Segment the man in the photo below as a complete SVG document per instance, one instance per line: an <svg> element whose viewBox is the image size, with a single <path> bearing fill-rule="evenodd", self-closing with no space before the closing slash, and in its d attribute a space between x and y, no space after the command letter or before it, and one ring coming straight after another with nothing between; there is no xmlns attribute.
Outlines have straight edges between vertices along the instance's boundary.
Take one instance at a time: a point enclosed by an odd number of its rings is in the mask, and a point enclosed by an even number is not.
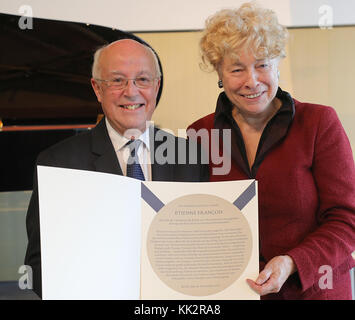
<svg viewBox="0 0 355 320"><path fill-rule="evenodd" d="M36 165L43 165L95 171L123 175L127 175L129 166L129 160L132 150L130 146L131 142L139 141L135 148L139 159L141 179L163 181L208 181L207 167L197 163L189 165L189 148L184 139L177 138L167 133L152 127L148 128L147 123L151 118L156 105L156 100L160 84L160 70L156 56L150 48L132 39L124 39L112 43L100 49L95 53L91 83L98 100L101 104L105 115L104 119L91 131L68 139L48 149L39 155ZM33 290L41 297L41 261L37 175L35 172L34 181L34 188L27 214L27 221L28 245L24 264L31 266L33 271ZM166 152L160 152L163 148ZM185 149L180 148L185 145Z"/></svg>

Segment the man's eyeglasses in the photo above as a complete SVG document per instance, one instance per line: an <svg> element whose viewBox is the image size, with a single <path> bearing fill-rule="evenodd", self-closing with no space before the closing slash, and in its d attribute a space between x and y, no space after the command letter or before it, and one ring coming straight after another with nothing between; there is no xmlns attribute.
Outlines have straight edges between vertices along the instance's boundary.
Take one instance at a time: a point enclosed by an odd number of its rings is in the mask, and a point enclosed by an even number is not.
<svg viewBox="0 0 355 320"><path fill-rule="evenodd" d="M127 78L123 77L118 77L112 80L103 79L99 79L95 78L96 82L97 81L105 82L109 88L114 89L122 89L126 88L127 85L129 80L132 80L135 86L138 88L144 89L149 88L153 85L154 80L158 79L160 78L155 78L145 77L141 76L143 77L139 77L132 79Z"/></svg>

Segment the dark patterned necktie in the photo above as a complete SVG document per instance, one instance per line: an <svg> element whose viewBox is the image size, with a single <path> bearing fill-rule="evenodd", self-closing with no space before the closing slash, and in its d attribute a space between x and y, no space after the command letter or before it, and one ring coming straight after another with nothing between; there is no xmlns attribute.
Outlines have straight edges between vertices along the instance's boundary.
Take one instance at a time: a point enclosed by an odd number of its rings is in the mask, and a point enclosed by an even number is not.
<svg viewBox="0 0 355 320"><path fill-rule="evenodd" d="M131 140L125 145L128 146L130 150L130 154L127 163L127 176L130 177L144 181L145 179L142 169L139 163L138 154L138 149L141 142L140 140Z"/></svg>

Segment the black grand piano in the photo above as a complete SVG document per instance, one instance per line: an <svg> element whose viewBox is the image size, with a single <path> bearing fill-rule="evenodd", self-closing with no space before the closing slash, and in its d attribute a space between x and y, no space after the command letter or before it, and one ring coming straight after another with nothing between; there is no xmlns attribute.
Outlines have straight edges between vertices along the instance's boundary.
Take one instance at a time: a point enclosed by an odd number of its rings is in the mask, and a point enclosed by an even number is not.
<svg viewBox="0 0 355 320"><path fill-rule="evenodd" d="M59 141L95 126L102 116L102 111L90 84L92 59L94 51L99 47L105 44L119 39L132 38L140 42L147 44L141 39L131 33L115 29L93 25L71 22L33 18L32 23L32 29L20 29L19 24L20 16L4 14L0 14L0 39L2 48L0 54L0 191L31 190L35 160L39 152ZM158 102L162 92L163 82L163 77L157 100Z"/></svg>

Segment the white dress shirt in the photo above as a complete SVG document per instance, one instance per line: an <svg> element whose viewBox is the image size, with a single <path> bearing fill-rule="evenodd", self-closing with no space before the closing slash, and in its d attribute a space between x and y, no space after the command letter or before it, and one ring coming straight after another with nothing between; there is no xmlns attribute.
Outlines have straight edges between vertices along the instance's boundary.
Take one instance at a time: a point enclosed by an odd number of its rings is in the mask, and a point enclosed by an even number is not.
<svg viewBox="0 0 355 320"><path fill-rule="evenodd" d="M127 170L127 163L129 156L129 146L125 146L130 140L122 135L112 128L107 118L105 118L107 130L115 151L121 168L124 176L126 176ZM138 158L146 181L152 181L151 172L150 147L149 132L149 127L136 139L141 141L144 143L140 143L137 154L138 154Z"/></svg>

